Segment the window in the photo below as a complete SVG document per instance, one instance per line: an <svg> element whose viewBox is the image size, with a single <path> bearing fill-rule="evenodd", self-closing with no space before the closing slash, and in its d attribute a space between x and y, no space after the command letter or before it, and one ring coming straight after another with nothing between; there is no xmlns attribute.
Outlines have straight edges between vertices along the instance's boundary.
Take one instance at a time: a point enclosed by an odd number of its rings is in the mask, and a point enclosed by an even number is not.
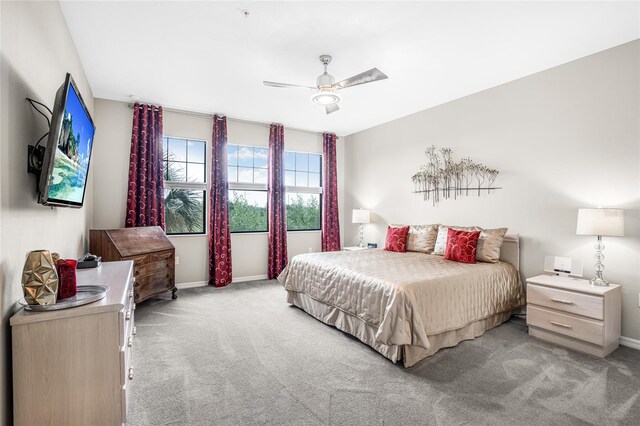
<svg viewBox="0 0 640 426"><path fill-rule="evenodd" d="M169 137L163 137L163 158L165 169L165 189L164 194L166 231L168 235L189 234L205 234L206 198L206 142L202 140L197 140Z"/></svg>
<svg viewBox="0 0 640 426"><path fill-rule="evenodd" d="M238 145L227 145L227 158L229 189L229 201L230 229L232 233L253 232L268 232L267 207L267 180L268 158L268 148Z"/></svg>
<svg viewBox="0 0 640 426"><path fill-rule="evenodd" d="M321 224L322 162L321 154L308 153L291 151L285 151L285 183L287 194L286 198L287 230L291 231L314 230L321 230Z"/></svg>

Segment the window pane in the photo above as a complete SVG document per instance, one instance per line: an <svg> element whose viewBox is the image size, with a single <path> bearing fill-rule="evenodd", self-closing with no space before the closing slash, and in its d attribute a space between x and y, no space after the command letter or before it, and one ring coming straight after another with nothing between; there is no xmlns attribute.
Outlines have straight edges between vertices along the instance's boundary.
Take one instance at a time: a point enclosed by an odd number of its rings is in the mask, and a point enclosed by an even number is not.
<svg viewBox="0 0 640 426"><path fill-rule="evenodd" d="M308 182L307 177L308 179L308 173L306 172L298 172L300 171L296 172L296 181L295 185L298 186L304 186L304 187L308 186Z"/></svg>
<svg viewBox="0 0 640 426"><path fill-rule="evenodd" d="M285 151L285 170L295 170L295 160L296 156L294 152L291 152Z"/></svg>
<svg viewBox="0 0 640 426"><path fill-rule="evenodd" d="M285 185L288 186L295 186L295 172L291 171L285 171Z"/></svg>
<svg viewBox="0 0 640 426"><path fill-rule="evenodd" d="M205 191L201 190L172 189L165 189L164 193L165 197L165 218L167 234L182 234L205 233L204 219L205 215Z"/></svg>
<svg viewBox="0 0 640 426"><path fill-rule="evenodd" d="M233 166L228 166L228 181L231 182L237 182L238 176L238 174L237 167Z"/></svg>
<svg viewBox="0 0 640 426"><path fill-rule="evenodd" d="M320 179L320 174L318 173L309 173L308 175L309 181L308 183L309 187L319 187L321 186Z"/></svg>
<svg viewBox="0 0 640 426"><path fill-rule="evenodd" d="M172 161L186 161L186 140L182 139L177 139L169 138L168 145L168 159Z"/></svg>
<svg viewBox="0 0 640 426"><path fill-rule="evenodd" d="M253 182L253 170L252 168L244 167L238 167L238 182L251 183Z"/></svg>
<svg viewBox="0 0 640 426"><path fill-rule="evenodd" d="M229 193L229 203L230 225L231 232L265 232L268 230L267 225L267 191L237 191L231 190Z"/></svg>
<svg viewBox="0 0 640 426"><path fill-rule="evenodd" d="M187 163L187 181L190 182L205 183L205 165L201 164Z"/></svg>
<svg viewBox="0 0 640 426"><path fill-rule="evenodd" d="M309 155L305 153L296 153L296 171L308 171L308 157Z"/></svg>
<svg viewBox="0 0 640 426"><path fill-rule="evenodd" d="M269 167L268 166L268 149L266 148L256 148L258 147L254 148L254 167L265 168Z"/></svg>
<svg viewBox="0 0 640 426"><path fill-rule="evenodd" d="M238 148L238 165L246 167L253 167L253 147L246 147L242 146Z"/></svg>
<svg viewBox="0 0 640 426"><path fill-rule="evenodd" d="M287 227L288 230L317 230L321 229L320 206L320 194L287 193L286 205Z"/></svg>
<svg viewBox="0 0 640 426"><path fill-rule="evenodd" d="M186 163L177 162L173 161L169 161L167 168L167 179L165 180L176 182L186 182Z"/></svg>
<svg viewBox="0 0 640 426"><path fill-rule="evenodd" d="M320 173L321 157L320 155L309 154L309 171L312 172L316 173Z"/></svg>
<svg viewBox="0 0 640 426"><path fill-rule="evenodd" d="M254 183L267 183L267 169L256 168L255 170L254 168Z"/></svg>
<svg viewBox="0 0 640 426"><path fill-rule="evenodd" d="M166 162L168 155L168 139L169 138L163 137L163 160L165 160Z"/></svg>
<svg viewBox="0 0 640 426"><path fill-rule="evenodd" d="M164 177L165 181L168 181L169 179L169 167L167 162L165 161L163 165L164 165Z"/></svg>
<svg viewBox="0 0 640 426"><path fill-rule="evenodd" d="M205 141L198 141L188 140L187 162L204 163L205 161Z"/></svg>
<svg viewBox="0 0 640 426"><path fill-rule="evenodd" d="M237 165L238 155L238 147L235 145L228 145L227 148L227 159L228 165Z"/></svg>

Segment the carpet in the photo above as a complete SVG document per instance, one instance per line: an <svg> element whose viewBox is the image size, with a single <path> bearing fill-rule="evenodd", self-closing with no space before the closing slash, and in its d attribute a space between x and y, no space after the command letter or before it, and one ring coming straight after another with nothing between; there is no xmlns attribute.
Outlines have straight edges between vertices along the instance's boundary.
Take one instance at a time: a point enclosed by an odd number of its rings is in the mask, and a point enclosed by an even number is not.
<svg viewBox="0 0 640 426"><path fill-rule="evenodd" d="M361 342L314 319L299 309L285 304L285 290L274 280L235 284L219 289L208 287L180 290L178 300L154 299L140 305L135 313L137 330L133 348L135 379L131 382L128 423L134 425L188 424L193 425L262 424L322 425L333 424L364 425L402 424L449 425L519 425L640 424L640 351L622 347L603 360L554 346L529 337L523 320L514 319L488 332L482 337L439 352L408 369L394 364Z"/></svg>

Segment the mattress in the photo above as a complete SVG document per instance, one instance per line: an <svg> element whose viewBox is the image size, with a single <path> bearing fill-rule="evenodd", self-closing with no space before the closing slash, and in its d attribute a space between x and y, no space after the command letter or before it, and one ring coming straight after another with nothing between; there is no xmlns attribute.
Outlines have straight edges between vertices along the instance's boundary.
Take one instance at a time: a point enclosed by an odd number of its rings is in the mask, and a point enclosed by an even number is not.
<svg viewBox="0 0 640 426"><path fill-rule="evenodd" d="M433 353L435 348L441 344L442 337L453 334L473 338L508 318L509 314L524 304L524 294L517 269L508 262L467 264L445 260L442 256L414 252L400 253L377 249L373 250L314 253L295 256L278 278L289 294L287 300L321 320L353 335L394 361L411 352L414 362ZM432 342L435 336L439 336L439 342ZM451 344L455 339L446 338Z"/></svg>

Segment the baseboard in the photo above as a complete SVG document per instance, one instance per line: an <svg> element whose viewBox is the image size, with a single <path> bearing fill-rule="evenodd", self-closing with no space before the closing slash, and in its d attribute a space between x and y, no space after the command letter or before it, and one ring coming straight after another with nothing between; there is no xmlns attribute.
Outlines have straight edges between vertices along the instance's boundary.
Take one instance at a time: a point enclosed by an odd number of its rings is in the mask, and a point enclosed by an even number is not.
<svg viewBox="0 0 640 426"><path fill-rule="evenodd" d="M207 282L205 281L196 281L198 282L194 282L180 283L176 284L176 288L180 289L184 289L207 286Z"/></svg>
<svg viewBox="0 0 640 426"><path fill-rule="evenodd" d="M621 336L619 341L621 345L638 350L640 350L640 340L629 338L630 337Z"/></svg>
<svg viewBox="0 0 640 426"><path fill-rule="evenodd" d="M261 280L265 280L268 279L268 275L265 274L263 275L248 276L242 277L237 277L232 279L232 283L244 282Z"/></svg>

